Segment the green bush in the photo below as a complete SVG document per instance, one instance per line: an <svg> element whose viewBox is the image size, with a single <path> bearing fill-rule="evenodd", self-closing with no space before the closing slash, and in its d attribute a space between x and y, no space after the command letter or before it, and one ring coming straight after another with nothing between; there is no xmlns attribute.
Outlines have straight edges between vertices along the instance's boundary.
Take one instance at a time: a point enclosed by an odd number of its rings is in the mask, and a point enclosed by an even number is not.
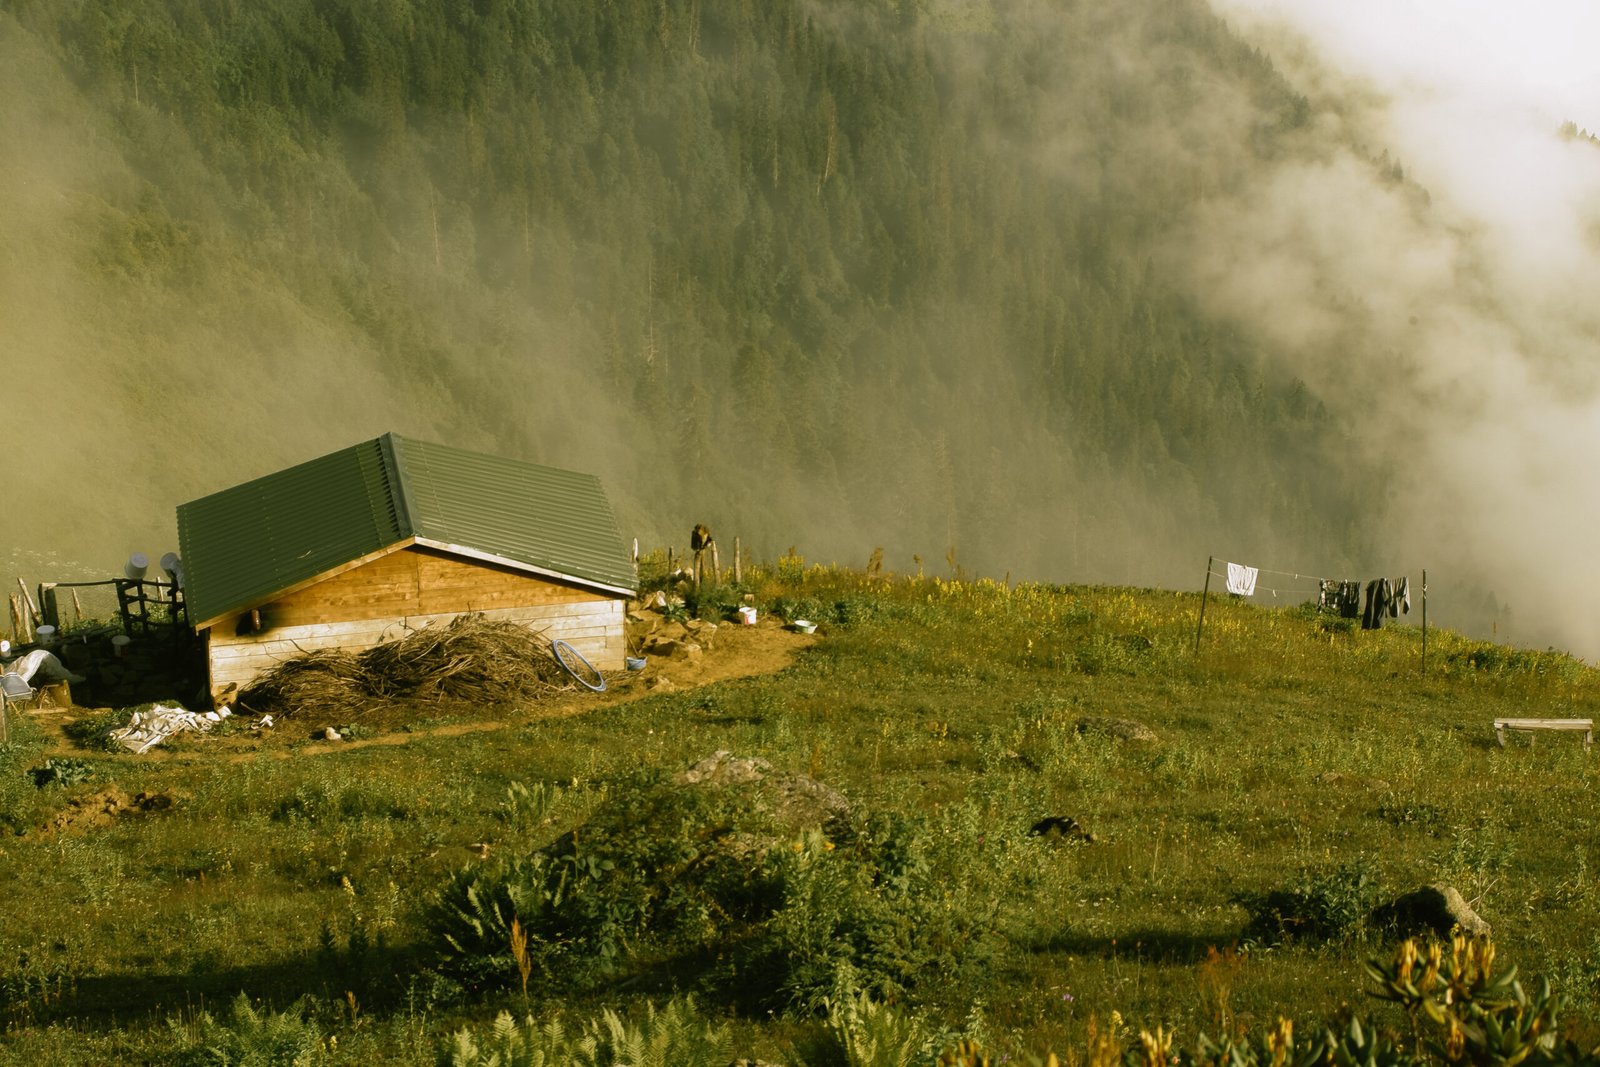
<svg viewBox="0 0 1600 1067"><path fill-rule="evenodd" d="M1358 860L1321 874L1307 874L1294 887L1255 894L1241 894L1237 899L1252 915L1245 931L1245 939L1270 944L1293 940L1308 941L1329 941L1352 937L1365 929L1381 890L1364 861Z"/></svg>
<svg viewBox="0 0 1600 1067"><path fill-rule="evenodd" d="M697 589L691 589L685 593L685 610L688 616L708 621L720 622L733 617L742 601L742 592L739 587L729 584L706 582Z"/></svg>
<svg viewBox="0 0 1600 1067"><path fill-rule="evenodd" d="M95 775L95 768L86 761L73 757L47 758L42 765L32 768L28 772L37 788L43 789L48 786L68 786L86 781Z"/></svg>
<svg viewBox="0 0 1600 1067"><path fill-rule="evenodd" d="M847 967L867 993L880 998L900 995L935 975L951 980L987 959L989 934L981 907L947 906L953 881L947 869L959 850L933 863L935 834L927 818L871 814L823 831L787 829L754 794L642 782L620 791L582 827L546 846L458 872L440 889L427 919L441 972L472 990L514 986L523 977L562 987L642 975L660 961L671 960L674 975L747 1011L780 1010L798 1003L814 1007L833 991L836 973Z"/></svg>
<svg viewBox="0 0 1600 1067"><path fill-rule="evenodd" d="M582 828L538 850L506 857L456 873L440 892L427 920L441 952L440 970L473 989L508 983L518 972L510 943L513 918L527 939L526 952L541 978L568 981L594 980L620 971L654 945L697 945L715 937L729 920L756 921L770 913L777 897L763 884L768 874L758 855L751 863L734 851L732 834L772 834L757 810L718 793L643 782L624 788Z"/></svg>
<svg viewBox="0 0 1600 1067"><path fill-rule="evenodd" d="M128 724L132 709L117 710L113 709L82 717L66 724L63 728L65 734L83 747L101 751L121 752L125 750L108 736L111 731Z"/></svg>

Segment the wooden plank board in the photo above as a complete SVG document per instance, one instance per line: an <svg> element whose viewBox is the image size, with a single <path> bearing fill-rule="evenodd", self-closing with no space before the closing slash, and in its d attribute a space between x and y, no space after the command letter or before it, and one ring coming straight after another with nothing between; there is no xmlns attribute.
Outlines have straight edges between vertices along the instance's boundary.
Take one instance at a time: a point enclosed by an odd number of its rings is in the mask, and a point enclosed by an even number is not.
<svg viewBox="0 0 1600 1067"><path fill-rule="evenodd" d="M380 558L262 606L263 622L269 627L338 622L362 618L392 618L413 615L432 615L538 604L603 603L609 600L605 595L487 563L458 559L428 548L411 547Z"/></svg>

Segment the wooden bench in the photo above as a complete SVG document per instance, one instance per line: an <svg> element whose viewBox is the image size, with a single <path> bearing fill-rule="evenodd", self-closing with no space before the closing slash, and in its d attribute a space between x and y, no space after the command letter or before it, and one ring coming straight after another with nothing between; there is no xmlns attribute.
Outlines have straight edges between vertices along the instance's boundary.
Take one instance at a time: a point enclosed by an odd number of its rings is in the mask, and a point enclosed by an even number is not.
<svg viewBox="0 0 1600 1067"><path fill-rule="evenodd" d="M1497 740L1501 747L1506 745L1505 730L1533 731L1542 730L1565 731L1582 731L1584 735L1584 747L1587 752L1593 744L1593 720L1572 718L1495 718L1494 724Z"/></svg>

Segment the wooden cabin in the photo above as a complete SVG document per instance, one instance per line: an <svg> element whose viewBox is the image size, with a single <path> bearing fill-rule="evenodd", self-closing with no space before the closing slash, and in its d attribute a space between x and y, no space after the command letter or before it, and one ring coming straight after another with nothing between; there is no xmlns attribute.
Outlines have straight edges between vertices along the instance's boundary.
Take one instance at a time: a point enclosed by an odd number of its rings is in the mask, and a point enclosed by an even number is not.
<svg viewBox="0 0 1600 1067"><path fill-rule="evenodd" d="M634 568L602 488L593 476L387 435L182 505L177 509L185 595L190 618L207 645L210 693L218 701L278 663L314 649L335 648L356 652L469 612L521 623L570 644L602 672L624 669L624 602L636 592Z"/></svg>

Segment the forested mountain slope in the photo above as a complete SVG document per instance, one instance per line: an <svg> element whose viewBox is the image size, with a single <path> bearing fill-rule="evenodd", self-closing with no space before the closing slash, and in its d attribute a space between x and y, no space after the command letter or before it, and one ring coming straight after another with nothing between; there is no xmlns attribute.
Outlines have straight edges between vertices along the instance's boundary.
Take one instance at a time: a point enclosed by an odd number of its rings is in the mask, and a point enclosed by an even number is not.
<svg viewBox="0 0 1600 1067"><path fill-rule="evenodd" d="M878 544L902 570L914 554L995 575L1196 585L1209 550L1330 568L1363 558L1356 501L1382 472L1353 458L1344 426L1172 280L1170 244L1199 205L1238 194L1259 163L1321 151L1313 110L1198 0L996 5L717 0L407 2L403 0L107 0L93 3L5 0L0 18L0 341L12 397L10 492L31 506L5 510L6 541L112 565L128 549L164 550L175 503L388 429L600 473L620 505L625 533L658 544L701 520L769 555L795 544L810 558L861 560Z"/></svg>

